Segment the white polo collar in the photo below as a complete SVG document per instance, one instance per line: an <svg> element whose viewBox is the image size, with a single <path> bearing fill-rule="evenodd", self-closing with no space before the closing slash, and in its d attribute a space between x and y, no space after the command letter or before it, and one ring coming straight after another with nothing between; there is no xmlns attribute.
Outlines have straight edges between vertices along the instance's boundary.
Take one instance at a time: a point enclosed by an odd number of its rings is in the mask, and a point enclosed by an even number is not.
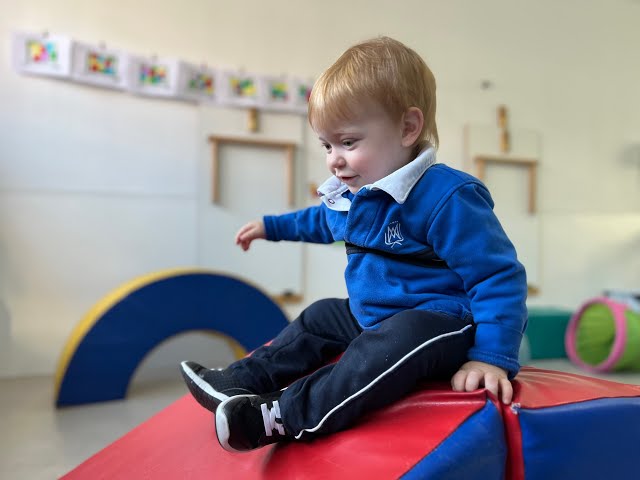
<svg viewBox="0 0 640 480"><path fill-rule="evenodd" d="M436 161L435 149L430 146L420 152L417 157L406 165L372 184L361 187L373 190L382 190L392 196L397 203L402 204L406 201L411 191L418 181L430 166L432 166ZM342 196L348 190L348 186L340 181L335 175L328 179L318 188L317 193L328 208L339 211L348 211L351 204L351 200Z"/></svg>

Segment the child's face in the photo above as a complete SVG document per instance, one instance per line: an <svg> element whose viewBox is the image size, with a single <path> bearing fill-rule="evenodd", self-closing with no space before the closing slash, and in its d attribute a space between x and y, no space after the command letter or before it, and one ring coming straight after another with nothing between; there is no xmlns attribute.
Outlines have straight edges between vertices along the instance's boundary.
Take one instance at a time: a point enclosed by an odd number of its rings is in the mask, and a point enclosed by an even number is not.
<svg viewBox="0 0 640 480"><path fill-rule="evenodd" d="M380 106L373 104L365 107L351 119L332 126L326 129L315 129L326 152L326 160L329 171L347 185L350 191L355 194L363 186L371 184L385 177L396 170L407 164L410 160L411 149L402 146L402 122L393 120Z"/></svg>

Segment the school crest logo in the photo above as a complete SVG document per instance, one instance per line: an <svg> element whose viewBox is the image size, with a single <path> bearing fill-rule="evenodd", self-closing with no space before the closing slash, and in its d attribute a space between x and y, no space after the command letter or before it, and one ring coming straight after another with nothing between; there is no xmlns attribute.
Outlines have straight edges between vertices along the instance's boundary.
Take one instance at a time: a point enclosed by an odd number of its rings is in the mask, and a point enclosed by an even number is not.
<svg viewBox="0 0 640 480"><path fill-rule="evenodd" d="M389 224L385 233L385 244L392 248L396 245L401 245L404 240L401 230L399 221L394 221Z"/></svg>

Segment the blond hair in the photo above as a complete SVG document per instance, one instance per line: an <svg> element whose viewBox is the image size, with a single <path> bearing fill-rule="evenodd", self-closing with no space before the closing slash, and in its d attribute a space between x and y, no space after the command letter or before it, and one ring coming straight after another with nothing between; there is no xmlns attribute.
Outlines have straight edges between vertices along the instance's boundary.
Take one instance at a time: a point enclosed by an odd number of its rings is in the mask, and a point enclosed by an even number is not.
<svg viewBox="0 0 640 480"><path fill-rule="evenodd" d="M437 148L438 136L435 118L436 107L435 78L423 59L413 50L396 40L386 37L378 37L353 46L344 52L337 61L322 74L313 87L309 101L308 118L312 127L322 129L341 121L349 120L362 106L363 101L367 100L377 102L391 117L394 121L399 121L404 113L411 107L417 107L422 111L424 118L424 125L417 144L422 148L427 142Z"/></svg>

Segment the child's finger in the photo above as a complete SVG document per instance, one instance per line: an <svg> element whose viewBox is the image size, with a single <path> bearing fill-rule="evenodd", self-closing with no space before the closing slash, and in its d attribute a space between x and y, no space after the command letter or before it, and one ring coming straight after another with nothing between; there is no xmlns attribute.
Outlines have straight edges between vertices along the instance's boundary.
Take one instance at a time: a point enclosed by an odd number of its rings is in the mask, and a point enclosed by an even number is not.
<svg viewBox="0 0 640 480"><path fill-rule="evenodd" d="M494 375L489 373L484 375L484 385L487 390L497 397L499 397L499 393L500 387L498 378Z"/></svg>
<svg viewBox="0 0 640 480"><path fill-rule="evenodd" d="M509 404L512 402L513 394L513 387L511 383L508 379L500 379L500 389L502 393L502 400L503 404Z"/></svg>
<svg viewBox="0 0 640 480"><path fill-rule="evenodd" d="M482 373L475 370L470 370L467 375L465 385L465 391L469 392L479 389L482 379Z"/></svg>
<svg viewBox="0 0 640 480"><path fill-rule="evenodd" d="M464 391L464 386L466 382L466 380L467 372L463 370L459 370L452 378L451 380L451 384L454 391Z"/></svg>

